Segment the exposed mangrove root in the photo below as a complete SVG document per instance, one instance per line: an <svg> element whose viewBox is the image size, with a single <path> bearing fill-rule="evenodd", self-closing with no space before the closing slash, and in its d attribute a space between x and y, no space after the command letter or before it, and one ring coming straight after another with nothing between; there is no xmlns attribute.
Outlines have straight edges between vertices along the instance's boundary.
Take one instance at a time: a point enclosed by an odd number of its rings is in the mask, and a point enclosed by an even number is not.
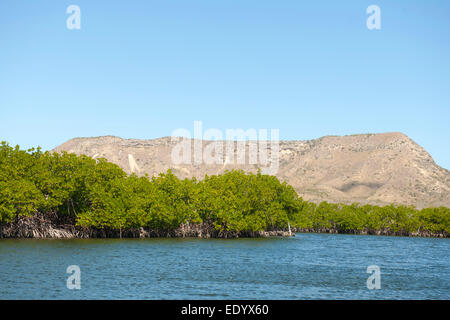
<svg viewBox="0 0 450 320"><path fill-rule="evenodd" d="M304 228L306 229L298 228L292 228L293 232L304 233L317 233L340 234L368 235L389 236L393 236L416 237L425 237L444 238L448 238L449 234L445 231L438 233L434 233L428 230L417 230L416 232L400 231L396 231L388 229L382 230L373 230L369 229L359 230L341 230L334 228Z"/></svg>
<svg viewBox="0 0 450 320"><path fill-rule="evenodd" d="M76 226L74 222L67 221L61 222L56 215L48 215L36 214L31 217L22 217L12 223L0 225L0 238L52 238L59 239L82 238L156 238L160 237L171 238L184 238L188 237L203 238L236 238L245 237L249 238L258 237L288 237L294 235L285 230L263 231L242 231L238 232L234 231L222 231L215 229L212 223L193 224L189 223L183 224L177 228L172 230L160 230L140 228L132 229L117 230L106 228L102 229L90 228L83 228Z"/></svg>
<svg viewBox="0 0 450 320"><path fill-rule="evenodd" d="M449 234L445 231L440 233L434 233L427 230L418 230L414 232L386 230L341 230L334 228L309 228L305 229L297 228L292 228L292 233L286 230L254 231L223 231L215 229L213 223L207 222L198 224L188 223L180 225L178 228L171 230L157 230L149 228L141 228L118 230L106 228L102 229L92 228L83 228L75 225L75 221L59 219L56 214L44 215L37 213L30 217L20 217L14 222L0 225L0 238L49 238L60 239L83 238L184 238L192 237L193 238L250 238L273 237L287 237L294 236L294 232L305 233L320 233L343 234L372 235L448 238Z"/></svg>

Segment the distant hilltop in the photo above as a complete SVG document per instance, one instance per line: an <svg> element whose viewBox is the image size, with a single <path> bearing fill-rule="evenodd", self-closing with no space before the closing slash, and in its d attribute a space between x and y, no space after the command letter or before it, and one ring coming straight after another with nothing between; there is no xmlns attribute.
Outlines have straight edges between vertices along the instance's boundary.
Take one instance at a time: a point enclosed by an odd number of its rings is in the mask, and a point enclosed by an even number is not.
<svg viewBox="0 0 450 320"><path fill-rule="evenodd" d="M364 134L344 136L326 136L318 139L303 141L280 141L278 145L279 165L276 175L279 179L292 185L302 198L315 202L324 201L350 203L357 202L377 205L394 204L414 205L419 208L434 206L443 206L450 207L450 172L436 164L426 151L407 136L401 133L383 133L381 134ZM156 175L169 169L180 178L195 177L201 179L206 175L222 174L225 170L240 169L247 171L256 172L260 166L246 162L242 164L226 160L221 164L192 163L175 164L172 155L173 149L180 143L181 139L168 137L150 140L124 139L112 136L77 138L67 141L51 151L58 152L65 151L70 153L83 154L96 158L104 158L118 165L129 173ZM205 147L215 142L202 140L201 144ZM245 146L248 153L250 143L246 141Z"/></svg>

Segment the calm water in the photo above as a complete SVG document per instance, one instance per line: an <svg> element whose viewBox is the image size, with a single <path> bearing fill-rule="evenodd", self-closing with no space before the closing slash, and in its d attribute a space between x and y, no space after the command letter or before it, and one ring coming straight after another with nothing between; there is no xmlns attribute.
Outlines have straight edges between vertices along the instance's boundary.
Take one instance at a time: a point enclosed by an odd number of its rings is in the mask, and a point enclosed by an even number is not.
<svg viewBox="0 0 450 320"><path fill-rule="evenodd" d="M337 235L298 234L295 238L209 240L205 239L73 240L0 240L0 299L450 299L450 239L438 239ZM69 265L78 265L81 270L81 290L68 290L65 284L70 275L65 272ZM381 270L381 290L368 290L366 284L368 276L366 272L369 265L378 265Z"/></svg>

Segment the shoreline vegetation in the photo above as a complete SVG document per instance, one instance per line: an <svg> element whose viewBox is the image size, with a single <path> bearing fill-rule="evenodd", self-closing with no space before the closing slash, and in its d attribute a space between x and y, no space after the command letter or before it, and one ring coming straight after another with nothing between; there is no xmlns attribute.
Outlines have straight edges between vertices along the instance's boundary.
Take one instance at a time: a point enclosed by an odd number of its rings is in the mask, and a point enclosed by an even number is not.
<svg viewBox="0 0 450 320"><path fill-rule="evenodd" d="M445 207L418 209L411 206L380 206L355 204L349 205L323 202L319 204L304 201L289 184L279 182L277 177L234 170L219 175L207 176L200 181L195 178L180 180L170 170L155 177L128 175L118 166L103 159L93 159L84 155L43 152L39 148L26 150L10 146L3 141L0 145L0 238L128 238L173 237L227 238L248 237L291 236L296 232L331 233L431 237L449 238L450 230L450 209Z"/></svg>

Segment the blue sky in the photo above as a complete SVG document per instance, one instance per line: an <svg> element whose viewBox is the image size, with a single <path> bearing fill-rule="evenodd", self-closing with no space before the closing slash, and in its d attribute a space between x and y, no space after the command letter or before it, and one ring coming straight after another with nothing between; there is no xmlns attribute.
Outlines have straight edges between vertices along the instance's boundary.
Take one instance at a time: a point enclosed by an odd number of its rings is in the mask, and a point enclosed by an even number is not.
<svg viewBox="0 0 450 320"><path fill-rule="evenodd" d="M50 149L74 137L85 136L116 135L126 138L154 138L170 135L177 128L193 129L193 120L202 120L204 128L279 129L281 139L309 139L329 135L342 135L360 133L403 132L425 148L440 166L450 169L450 1L350 1L226 0L108 1L46 1L2 0L0 4L0 139L23 147L40 146ZM81 30L66 29L66 8L73 3L81 8ZM381 8L381 30L368 30L366 8L373 3Z"/></svg>

